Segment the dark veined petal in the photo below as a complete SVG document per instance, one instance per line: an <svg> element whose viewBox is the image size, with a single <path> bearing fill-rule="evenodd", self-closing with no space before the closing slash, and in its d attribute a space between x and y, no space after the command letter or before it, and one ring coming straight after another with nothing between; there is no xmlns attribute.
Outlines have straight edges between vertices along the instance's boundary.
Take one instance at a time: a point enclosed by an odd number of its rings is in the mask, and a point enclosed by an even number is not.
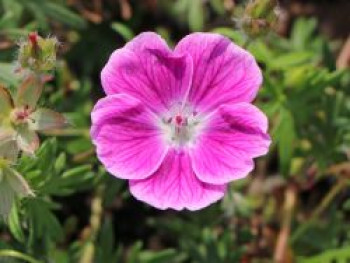
<svg viewBox="0 0 350 263"><path fill-rule="evenodd" d="M154 33L143 33L136 37L124 47L115 51L110 57L108 62L102 71L101 76L102 84L104 89L107 94L125 93L138 99L155 112L163 112L170 108L173 103L177 102L183 98L190 87L192 75L192 62L191 57L185 54L179 55L174 55L165 42L160 36Z"/></svg>
<svg viewBox="0 0 350 263"><path fill-rule="evenodd" d="M222 106L210 116L205 128L201 133L194 147L190 149L190 154L193 164L193 168L197 176L201 181L209 183L221 184L245 177L254 167L253 158L266 154L270 145L271 141L267 131L268 124L266 116L256 107L248 103L238 103L240 104L226 105Z"/></svg>
<svg viewBox="0 0 350 263"><path fill-rule="evenodd" d="M96 105L92 113L92 122L91 135L93 143L96 145L97 155L100 160L109 172L117 177L125 179L142 179L148 177L157 170L166 155L168 148L164 143L160 130L157 125L158 118L139 100L124 94L110 95L100 100Z"/></svg>
<svg viewBox="0 0 350 263"><path fill-rule="evenodd" d="M191 161L187 152L178 152L173 149L169 151L162 164L156 172L146 179L142 180L130 180L130 191L136 198L160 209L167 209L169 208L177 210L187 209L192 210L197 210L205 207L217 201L223 197L226 189L226 185L215 185L201 182L196 176L192 168Z"/></svg>
<svg viewBox="0 0 350 263"><path fill-rule="evenodd" d="M222 104L228 104L240 102L251 102L255 97L262 82L262 74L253 56L249 53L222 35L210 33L195 33L187 36L180 41L175 49L175 54L190 54L193 60L193 70L192 87L191 87L188 100L192 104L197 108L197 111L210 111L215 109Z"/></svg>

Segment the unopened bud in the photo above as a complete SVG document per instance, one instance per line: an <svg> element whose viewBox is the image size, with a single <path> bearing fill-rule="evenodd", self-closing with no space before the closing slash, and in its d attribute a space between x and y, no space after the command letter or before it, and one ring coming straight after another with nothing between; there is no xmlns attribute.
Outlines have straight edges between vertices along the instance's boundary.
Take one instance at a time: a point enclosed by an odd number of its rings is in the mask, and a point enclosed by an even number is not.
<svg viewBox="0 0 350 263"><path fill-rule="evenodd" d="M38 32L31 32L30 34L29 32L28 38L32 45L32 46L36 46L38 43L37 44L38 40L38 36L39 37L37 33Z"/></svg>
<svg viewBox="0 0 350 263"><path fill-rule="evenodd" d="M245 8L243 21L244 19L243 27L246 32L250 35L254 36L263 34L274 28L276 26L278 15L276 11L277 5L276 0L251 0Z"/></svg>
<svg viewBox="0 0 350 263"><path fill-rule="evenodd" d="M56 38L43 38L39 36L36 32L33 32L28 35L28 39L20 44L18 59L19 64L23 68L29 69L34 71L43 72L51 70L55 67L56 61L56 53L58 42Z"/></svg>

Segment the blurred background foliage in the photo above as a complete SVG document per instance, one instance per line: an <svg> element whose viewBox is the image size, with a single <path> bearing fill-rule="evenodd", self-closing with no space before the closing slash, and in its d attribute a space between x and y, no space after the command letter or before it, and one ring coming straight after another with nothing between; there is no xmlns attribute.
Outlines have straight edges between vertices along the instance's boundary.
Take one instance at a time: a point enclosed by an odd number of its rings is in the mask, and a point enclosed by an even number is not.
<svg viewBox="0 0 350 263"><path fill-rule="evenodd" d="M19 83L14 61L19 42L26 38L29 32L37 31L43 36L56 36L60 42L57 67L54 73L55 78L47 84L40 104L64 113L73 125L67 129L41 135L42 144L35 157L22 156L15 167L29 182L37 197L17 200L8 219L0 223L0 262L56 262L60 263L77 262L175 263L180 262L215 263L238 262L292 262L313 263L350 262L350 75L349 71L350 51L350 2L346 0L321 1L273 0L240 1L230 0L90 0L0 0L0 84L14 91ZM132 199L124 181L116 180L106 173L97 160L89 136L90 112L95 101L103 95L99 79L100 70L113 50L122 46L135 35L144 31L156 31L173 45L186 34L195 31L212 31L225 35L254 54L264 73L264 84L255 103L268 115L273 143L268 156L256 160L256 169L249 177L231 184L230 189L223 201L199 212L158 211Z"/></svg>

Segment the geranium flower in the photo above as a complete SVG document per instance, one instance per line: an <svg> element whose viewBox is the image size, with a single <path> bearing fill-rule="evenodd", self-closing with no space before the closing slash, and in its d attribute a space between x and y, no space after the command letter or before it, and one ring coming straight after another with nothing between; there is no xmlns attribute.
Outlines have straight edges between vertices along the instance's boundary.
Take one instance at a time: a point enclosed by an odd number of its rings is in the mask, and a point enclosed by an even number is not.
<svg viewBox="0 0 350 263"><path fill-rule="evenodd" d="M184 209L195 210L205 207L223 197L228 183L246 176L254 167L253 158L266 154L271 140L267 133L268 124L265 115L251 103L257 93L262 81L262 76L256 61L250 54L221 35L206 33L194 33L183 38L173 50L169 49L164 40L155 33L142 33L122 48L115 51L101 73L102 84L107 96L99 101L93 109L91 136L97 150L97 156L111 174L119 178L129 180L131 193L138 199L160 209L172 208L178 210Z"/></svg>
<svg viewBox="0 0 350 263"><path fill-rule="evenodd" d="M19 149L28 154L33 155L39 146L39 139L37 132L61 128L65 127L68 124L66 118L61 114L49 109L36 107L42 91L42 80L36 80L36 77L29 76L21 85L13 99L6 88L0 86L0 143L1 143L7 140L16 140Z"/></svg>

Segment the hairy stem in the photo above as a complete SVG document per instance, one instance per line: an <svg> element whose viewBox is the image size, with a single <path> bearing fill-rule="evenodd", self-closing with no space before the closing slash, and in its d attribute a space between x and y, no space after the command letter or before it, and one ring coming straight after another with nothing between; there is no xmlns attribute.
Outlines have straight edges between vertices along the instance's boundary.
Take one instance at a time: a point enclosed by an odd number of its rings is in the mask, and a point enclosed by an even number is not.
<svg viewBox="0 0 350 263"><path fill-rule="evenodd" d="M79 262L82 263L93 263L94 261L95 252L95 248L94 244L101 226L102 217L103 215L103 206L102 208L103 198L104 186L100 185L97 189L94 197L91 203L91 212L89 230L90 230L90 234L86 241L85 242L81 257Z"/></svg>

